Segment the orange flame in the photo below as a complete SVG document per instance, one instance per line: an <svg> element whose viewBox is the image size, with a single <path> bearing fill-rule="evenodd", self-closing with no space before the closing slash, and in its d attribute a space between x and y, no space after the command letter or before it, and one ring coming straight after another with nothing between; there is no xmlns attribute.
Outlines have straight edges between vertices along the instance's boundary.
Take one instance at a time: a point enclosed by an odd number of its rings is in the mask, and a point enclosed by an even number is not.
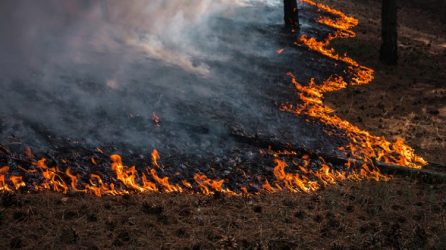
<svg viewBox="0 0 446 250"><path fill-rule="evenodd" d="M267 179L262 187L268 192L276 192L282 189L281 184L288 190L292 192L304 192L306 193L319 190L323 186L335 184L339 181L349 180L354 181L363 180L388 181L389 177L381 174L375 169L371 170L365 163L359 171L353 170L349 172L341 171L336 171L326 164L322 164L322 167L317 171L313 171L306 168L299 167L298 170L302 170L302 174L285 172L288 165L285 161L279 159L275 159L276 165L274 169L274 174L276 178L276 188L272 187ZM316 178L311 180L306 176L312 176Z"/></svg>
<svg viewBox="0 0 446 250"><path fill-rule="evenodd" d="M342 77L336 76L331 76L324 82L320 84L316 84L313 78L307 86L305 86L299 83L294 75L288 73L303 104L299 105L285 104L281 106L281 110L301 115L307 115L316 119L335 128L345 131L347 135L354 144L347 147L360 159L370 162L374 158L388 163L392 163L413 168L420 168L428 163L421 156L417 156L412 148L399 139L394 143L390 143L383 137L374 136L333 114L334 110L325 105L323 101L325 93L336 91L346 88L348 85ZM302 34L299 40L311 50L319 53L330 58L347 64L349 68L354 74L351 81L351 85L369 84L374 78L374 73L373 69L363 66L351 58L346 55L340 56L334 49L329 47L332 40L338 38L354 37L356 34L350 29L358 25L358 20L328 6L309 0L302 0L306 3L314 6L331 14L338 16L335 20L327 17L319 18L317 21L328 26L338 29L335 33L331 35L324 41L317 41L314 37L309 38Z"/></svg>
<svg viewBox="0 0 446 250"><path fill-rule="evenodd" d="M200 188L202 193L206 195L214 194L216 192L228 194L235 194L235 193L228 189L223 188L224 180L215 180L211 179L204 175L199 173L196 173L194 177L195 182L199 185L199 189Z"/></svg>
<svg viewBox="0 0 446 250"><path fill-rule="evenodd" d="M35 165L40 168L38 169L42 172L41 173L44 178L44 182L41 184L34 187L37 190L52 190L52 191L65 193L68 191L68 187L60 176L60 171L55 167L51 168L46 165L46 159L42 159L35 163Z"/></svg>
<svg viewBox="0 0 446 250"><path fill-rule="evenodd" d="M9 167L8 166L4 166L0 168L0 191L4 191L9 192L7 191L12 191L9 186L7 182L6 181L6 174L8 173L9 169Z"/></svg>
<svg viewBox="0 0 446 250"><path fill-rule="evenodd" d="M303 156L300 162L293 160L293 169L289 172L291 168L284 160L278 159L280 156L296 158L297 152L283 151L261 150L276 158L273 173L276 180L270 181L265 179L262 186L264 191L271 193L278 192L285 189L294 192L311 192L316 191L327 185L335 184L340 181L357 181L364 180L387 181L389 177L381 174L373 165L373 158L386 162L418 169L427 163L421 157L417 156L412 148L404 143L403 139L397 139L395 143L388 142L385 138L372 135L335 115L333 110L324 104L324 93L346 89L348 84L344 78L339 76L332 76L318 85L313 78L307 85L299 83L295 75L288 73L302 103L297 105L293 104L283 104L280 110L297 114L303 114L316 119L334 128L344 131L352 143L339 148L340 151L349 151L353 158L362 160L366 162L359 169L352 167L352 162L347 162L340 171L319 159L323 163L317 171L310 168L310 160L309 156ZM220 193L231 195L248 195L248 187L244 186L237 192L224 187L224 180L212 179L201 173L196 173L193 178L195 185L186 180L181 180L177 184L169 182L169 177L160 177L157 170L163 170L159 162L160 156L156 149L151 153L152 167L141 173L133 166L129 167L124 165L120 155L110 155L111 167L116 176L116 180L104 180L100 175L90 174L88 182L84 183L69 167L63 173L56 167L48 167L44 158L32 164L35 166L31 169L18 168L27 173L40 174L43 178L42 183L32 184L34 191L49 190L62 193L77 192L93 194L99 197L105 195L122 195L131 193L172 192L189 192L193 194L194 186L198 188L202 194L209 195ZM301 36L298 40L311 50L337 61L345 63L353 74L350 84L356 85L369 83L375 78L373 69L363 66L346 55L339 55L334 49L329 47L333 39L355 37L356 35L351 29L358 25L358 20L328 6L309 0L302 1L316 7L337 17L336 18L320 17L317 22L337 29L336 33L330 35L323 42L311 37ZM0 170L0 192L11 192L26 186L23 176L11 175L9 166L2 166ZM152 120L156 126L160 126L160 119L154 111L152 115ZM97 162L93 157L89 160L96 166ZM33 158L32 151L28 151L28 158ZM102 149L96 148L97 152L104 154ZM285 51L281 49L276 53L280 54ZM68 185L64 180L69 180Z"/></svg>
<svg viewBox="0 0 446 250"><path fill-rule="evenodd" d="M154 149L151 154L152 162L153 165L159 168L160 167L158 163L158 161L160 157L158 151L155 149Z"/></svg>

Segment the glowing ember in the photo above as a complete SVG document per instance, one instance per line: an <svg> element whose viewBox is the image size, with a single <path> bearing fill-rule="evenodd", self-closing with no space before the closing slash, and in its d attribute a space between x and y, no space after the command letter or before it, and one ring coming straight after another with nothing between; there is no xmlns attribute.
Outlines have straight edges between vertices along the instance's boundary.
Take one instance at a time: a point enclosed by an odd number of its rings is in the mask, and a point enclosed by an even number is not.
<svg viewBox="0 0 446 250"><path fill-rule="evenodd" d="M151 118L155 126L160 127L161 123L161 121L158 115L154 112L153 111L152 116Z"/></svg>

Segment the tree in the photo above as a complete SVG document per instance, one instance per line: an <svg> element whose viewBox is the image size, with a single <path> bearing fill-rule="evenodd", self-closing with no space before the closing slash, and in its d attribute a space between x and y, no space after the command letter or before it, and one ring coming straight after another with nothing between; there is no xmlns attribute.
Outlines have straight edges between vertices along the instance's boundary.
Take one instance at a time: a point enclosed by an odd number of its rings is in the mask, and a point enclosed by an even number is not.
<svg viewBox="0 0 446 250"><path fill-rule="evenodd" d="M286 28L288 28L293 31L299 29L299 24L298 9L297 0L284 0L284 19Z"/></svg>
<svg viewBox="0 0 446 250"><path fill-rule="evenodd" d="M390 65L396 65L398 60L398 49L397 42L398 38L397 25L397 0L382 0L382 43L380 51L380 60L384 63Z"/></svg>

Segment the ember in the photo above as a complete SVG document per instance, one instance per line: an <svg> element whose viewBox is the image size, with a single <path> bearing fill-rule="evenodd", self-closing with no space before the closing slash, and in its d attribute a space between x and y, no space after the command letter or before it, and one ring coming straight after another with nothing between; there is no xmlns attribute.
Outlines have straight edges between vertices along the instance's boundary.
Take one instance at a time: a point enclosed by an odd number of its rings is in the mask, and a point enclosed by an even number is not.
<svg viewBox="0 0 446 250"><path fill-rule="evenodd" d="M155 126L160 127L161 121L158 115L154 112L152 114L152 120L155 125Z"/></svg>

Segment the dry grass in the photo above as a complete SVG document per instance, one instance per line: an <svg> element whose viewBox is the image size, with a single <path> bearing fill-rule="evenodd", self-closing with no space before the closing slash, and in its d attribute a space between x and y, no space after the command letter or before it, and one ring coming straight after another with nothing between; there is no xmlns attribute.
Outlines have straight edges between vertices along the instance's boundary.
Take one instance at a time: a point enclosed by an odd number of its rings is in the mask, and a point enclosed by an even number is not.
<svg viewBox="0 0 446 250"><path fill-rule="evenodd" d="M219 196L211 197L162 194L96 198L89 196L67 196L51 193L3 195L0 210L1 235L0 248L4 249L16 247L50 249L98 249L119 247L132 248L199 249L230 248L262 249L327 248L337 249L350 248L356 249L377 248L427 248L446 249L446 185L427 186L402 179L395 179L389 182L377 183L373 182L347 183L329 187L322 191L311 195L283 193L272 195L261 195L249 197L227 197Z"/></svg>
<svg viewBox="0 0 446 250"><path fill-rule="evenodd" d="M446 185L429 185L395 177L391 182L379 182L341 183L310 195L285 193L244 197L211 197L170 194L139 195L97 198L92 196L43 193L2 195L0 205L0 249L16 248L33 249L101 249L118 248L141 249L231 249L379 249L383 248L398 249L446 249ZM402 8L401 65L393 68L380 65L377 59L379 44L379 6L371 7L376 0L350 0L344 1L322 0L359 17L358 39L337 41L336 46L347 51L359 61L376 69L376 81L368 86L362 86L331 94L328 98L341 116L375 133L389 137L402 136L429 160L444 163L446 104L445 99L445 51L444 26L428 16L417 14L413 8Z"/></svg>

